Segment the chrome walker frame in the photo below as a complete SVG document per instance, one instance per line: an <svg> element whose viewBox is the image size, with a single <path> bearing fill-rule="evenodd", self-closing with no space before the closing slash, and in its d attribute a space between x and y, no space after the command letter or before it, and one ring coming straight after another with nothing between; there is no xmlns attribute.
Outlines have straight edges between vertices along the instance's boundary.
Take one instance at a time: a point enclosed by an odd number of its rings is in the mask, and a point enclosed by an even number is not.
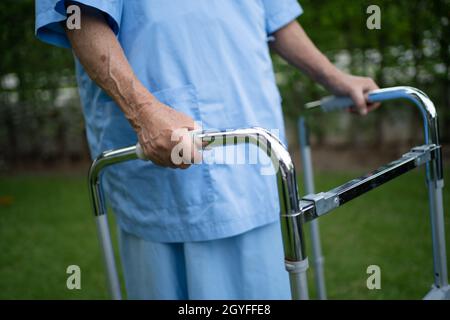
<svg viewBox="0 0 450 320"><path fill-rule="evenodd" d="M379 168L368 174L326 192L313 193L311 155L303 156L303 166L306 174L311 175L305 182L308 194L302 198L299 197L295 168L287 149L279 139L263 128L254 128L198 133L196 137L207 143L209 147L219 147L244 143L255 144L267 154L278 169L277 174L280 209L280 219L286 269L289 273L292 299L309 299L306 273L308 266L308 260L305 250L303 226L306 222L312 223L312 228L316 230L313 234L314 263L316 271L316 285L318 286L319 298L326 299L318 230L317 219L347 202L415 168L425 164L429 199L433 250L434 282L431 290L424 298L431 299L450 299L450 288L448 284L442 192L443 182L442 160L436 109L430 99L420 90L410 87L394 87L374 91L369 94L369 101L376 102L398 99L405 99L414 103L423 115L425 144L414 148L399 159ZM121 290L107 218L105 198L103 193L101 180L103 169L117 163L144 158L139 145L104 152L94 160L89 171L89 187L92 206L95 217L99 241L106 269L108 288L112 299L121 299ZM326 111L348 107L349 102L348 98L334 98L323 104L322 109Z"/></svg>

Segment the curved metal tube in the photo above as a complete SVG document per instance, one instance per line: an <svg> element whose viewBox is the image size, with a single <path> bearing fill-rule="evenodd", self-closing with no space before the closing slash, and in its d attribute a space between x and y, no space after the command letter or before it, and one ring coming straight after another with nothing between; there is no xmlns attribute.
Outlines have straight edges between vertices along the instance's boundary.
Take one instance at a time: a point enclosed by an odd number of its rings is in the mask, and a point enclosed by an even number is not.
<svg viewBox="0 0 450 320"><path fill-rule="evenodd" d="M433 103L432 102L425 93L416 88L405 86L400 86L396 87L386 88L375 90L368 93L368 102L379 102L400 99L405 99L411 101L417 106L421 113L424 121L425 137L425 144L433 143L438 144L439 140L437 126L437 113ZM345 110L355 105L350 97L340 96L329 96L321 99L322 100L310 102L305 105L307 109L314 109L319 106L322 111L327 112L338 110Z"/></svg>
<svg viewBox="0 0 450 320"><path fill-rule="evenodd" d="M445 240L444 219L442 194L443 182L443 170L441 149L437 148L435 158L431 161L426 163L426 171L432 232L434 269L434 286L437 288L443 288L448 286ZM369 93L368 98L369 102L379 102L400 99L404 99L413 103L420 111L423 119L424 129L424 140L426 145L432 145L439 146L439 136L438 117L436 109L433 103L426 94L419 89L407 86L400 86L375 90ZM336 97L336 109L349 107L353 102L347 99L347 102L343 103L342 97L340 98ZM327 102L331 107L333 104L333 98ZM338 103L339 98L341 103Z"/></svg>
<svg viewBox="0 0 450 320"><path fill-rule="evenodd" d="M376 90L369 94L369 100L372 102L379 102L398 99L404 99L413 103L420 111L423 119L424 129L424 140L425 144L432 144L439 145L439 129L437 112L434 104L426 94L420 90L416 88L405 86L398 86L400 87L395 87ZM440 151L437 155L436 168L430 168L427 164L427 175L429 180L434 178L439 179L443 179L443 175L441 154Z"/></svg>
<svg viewBox="0 0 450 320"><path fill-rule="evenodd" d="M90 168L88 177L89 183L89 190L92 208L96 221L97 232L100 245L106 270L108 290L112 299L117 300L121 299L121 288L119 279L111 240L106 212L106 205L101 182L102 170L107 167L114 164L130 160L137 159L136 150L136 146L132 146L126 148L104 152L93 162Z"/></svg>
<svg viewBox="0 0 450 320"><path fill-rule="evenodd" d="M232 145L244 143L254 144L264 151L271 159L273 165L277 170L278 189L280 208L280 219L285 257L285 264L290 277L291 293L293 299L308 299L308 291L306 273L308 266L308 262L304 246L303 221L299 205L299 196L294 165L287 149L280 140L265 129L256 127L254 128L230 130L218 132L204 132L195 135L210 147Z"/></svg>
<svg viewBox="0 0 450 320"><path fill-rule="evenodd" d="M441 149L438 149L434 160L426 164L426 171L432 233L433 251L434 279L434 287L441 288L448 286L448 276L447 271L444 218L442 193L443 183L443 169ZM421 112L424 124L424 139L426 144L433 144L439 147L439 136L438 117L436 109L433 103L425 93L418 89L412 87L402 86L377 90L369 94L370 101L383 101L397 99L405 99L413 102Z"/></svg>
<svg viewBox="0 0 450 320"><path fill-rule="evenodd" d="M131 160L138 159L135 146L131 146L126 148L114 150L103 152L100 156L95 159L91 165L88 176L90 193L91 197L91 201L93 205L93 211L95 216L106 214L106 207L105 205L103 191L100 184L101 182L101 174L103 169L109 166L126 161Z"/></svg>
<svg viewBox="0 0 450 320"><path fill-rule="evenodd" d="M299 196L297 186L295 169L291 158L286 148L280 140L264 128L250 128L213 132L204 132L196 134L196 137L207 143L208 147L235 145L242 143L250 143L256 145L268 155L277 170L282 232L286 263L291 275L291 286L294 298L308 299L305 273L307 264L303 238L302 221L298 219L299 211ZM110 293L114 299L120 299L120 285L117 273L108 227L106 220L106 209L101 182L101 174L103 169L113 164L136 159L142 154L139 146L132 146L126 148L104 152L93 162L89 172L89 182L91 198L94 213L97 219L98 232L106 266ZM296 266L297 263L302 264L300 272Z"/></svg>
<svg viewBox="0 0 450 320"><path fill-rule="evenodd" d="M439 134L436 109L433 103L426 94L419 89L407 86L400 86L382 89L371 91L368 97L370 102L379 102L391 100L402 99L408 100L414 104L418 108L422 115L424 122L424 136L425 144L433 143L434 144L439 145Z"/></svg>

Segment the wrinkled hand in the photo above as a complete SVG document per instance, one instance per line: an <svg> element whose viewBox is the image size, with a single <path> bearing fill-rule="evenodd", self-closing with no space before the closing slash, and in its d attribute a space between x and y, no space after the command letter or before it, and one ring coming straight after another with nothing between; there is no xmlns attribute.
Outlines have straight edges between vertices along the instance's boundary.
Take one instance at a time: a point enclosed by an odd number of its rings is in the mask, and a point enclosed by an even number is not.
<svg viewBox="0 0 450 320"><path fill-rule="evenodd" d="M193 136L187 131L198 130L199 128L192 118L158 101L155 101L149 104L142 105L130 121L137 134L139 142L146 157L156 164L165 167L187 169L192 163L197 163L201 160L201 156L198 151L202 144L197 141L194 141Z"/></svg>
<svg viewBox="0 0 450 320"><path fill-rule="evenodd" d="M330 91L331 91L336 95L343 96L347 96L351 97L354 103L356 108L351 111L357 112L362 115L365 115L369 112L379 107L380 103L368 103L368 93L373 90L380 89L377 85L371 78L367 77L362 77L350 75L351 74L341 73L341 75L336 79L335 84L330 87Z"/></svg>

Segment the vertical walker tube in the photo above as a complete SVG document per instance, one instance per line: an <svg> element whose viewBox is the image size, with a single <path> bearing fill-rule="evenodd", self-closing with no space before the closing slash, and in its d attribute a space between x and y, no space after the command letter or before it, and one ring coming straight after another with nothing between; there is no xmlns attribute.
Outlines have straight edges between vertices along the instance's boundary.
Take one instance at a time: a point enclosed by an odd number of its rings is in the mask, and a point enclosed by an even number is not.
<svg viewBox="0 0 450 320"><path fill-rule="evenodd" d="M433 255L434 275L434 284L436 288L443 288L448 286L448 281L445 239L443 201L442 197L443 179L442 159L441 150L439 149L436 158L426 164L427 183L429 198L430 213L432 232ZM370 99L374 101L382 101L396 99L407 99L415 104L421 112L424 123L424 136L426 144L433 144L439 147L439 136L438 119L436 109L433 103L426 94L416 88L408 87L395 87L375 91L370 95Z"/></svg>
<svg viewBox="0 0 450 320"><path fill-rule="evenodd" d="M326 300L326 291L324 273L324 259L322 253L319 229L319 223L317 219L315 219L310 222L311 239L312 249L313 267L315 284L317 291L317 297L321 300ZM304 117L300 117L298 121L299 139L302 163L305 191L305 195L314 193L315 192L312 162L308 130Z"/></svg>
<svg viewBox="0 0 450 320"><path fill-rule="evenodd" d="M209 147L222 147L226 145L236 145L242 143L251 143L256 145L270 157L277 172L282 234L285 256L285 265L290 274L291 291L293 299L308 299L306 272L308 265L305 253L302 227L303 221L299 207L299 198L295 171L293 163L286 148L279 139L263 128L250 128L216 132L205 132L196 134L196 137L207 143ZM92 206L97 221L98 233L107 273L109 291L113 299L121 299L120 285L113 252L106 215L106 209L101 182L101 173L104 168L114 164L139 158L143 159L141 148L137 145L121 149L105 152L94 161L89 172L89 181Z"/></svg>
<svg viewBox="0 0 450 320"><path fill-rule="evenodd" d="M308 266L308 260L305 252L303 234L303 218L299 206L299 197L298 193L295 169L291 158L286 148L279 139L266 130L261 128L251 128L249 129L242 129L220 132L207 132L197 135L203 141L209 142L208 146L220 146L244 143L251 143L256 145L265 152L270 157L275 168L278 168L277 174L280 209L281 228L285 255L285 265L290 277L291 293L293 299L309 299L308 292L306 273Z"/></svg>
<svg viewBox="0 0 450 320"><path fill-rule="evenodd" d="M110 295L113 300L121 300L121 288L114 255L106 211L106 205L101 182L101 176L102 170L108 166L118 163L130 160L137 159L136 150L136 146L126 148L112 151L108 151L101 154L92 164L89 171L89 187L92 207L96 222L97 232L106 271L108 288Z"/></svg>

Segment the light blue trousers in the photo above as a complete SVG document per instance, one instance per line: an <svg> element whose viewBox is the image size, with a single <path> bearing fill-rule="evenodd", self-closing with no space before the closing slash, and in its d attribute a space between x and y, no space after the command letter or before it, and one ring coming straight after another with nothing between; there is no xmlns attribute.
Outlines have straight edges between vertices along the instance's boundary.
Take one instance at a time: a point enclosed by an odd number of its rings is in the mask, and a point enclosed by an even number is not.
<svg viewBox="0 0 450 320"><path fill-rule="evenodd" d="M290 294L288 274L284 267L284 258L279 223L273 223L232 237L209 241L177 243L159 243L146 241L120 230L120 247L122 262L124 270L128 299L290 299Z"/></svg>

